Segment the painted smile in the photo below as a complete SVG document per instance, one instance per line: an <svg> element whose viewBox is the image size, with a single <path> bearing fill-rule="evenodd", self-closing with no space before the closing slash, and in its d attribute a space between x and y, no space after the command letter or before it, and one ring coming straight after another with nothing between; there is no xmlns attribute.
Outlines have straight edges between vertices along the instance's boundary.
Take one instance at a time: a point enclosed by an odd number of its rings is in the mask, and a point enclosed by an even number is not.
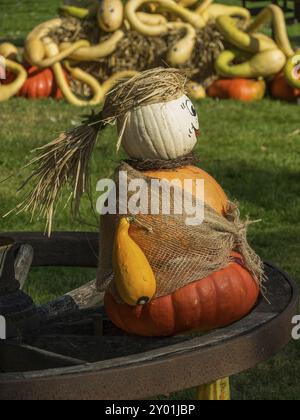
<svg viewBox="0 0 300 420"><path fill-rule="evenodd" d="M192 122L192 127L195 132L197 138L199 136L200 132L200 130L195 127L193 123Z"/></svg>

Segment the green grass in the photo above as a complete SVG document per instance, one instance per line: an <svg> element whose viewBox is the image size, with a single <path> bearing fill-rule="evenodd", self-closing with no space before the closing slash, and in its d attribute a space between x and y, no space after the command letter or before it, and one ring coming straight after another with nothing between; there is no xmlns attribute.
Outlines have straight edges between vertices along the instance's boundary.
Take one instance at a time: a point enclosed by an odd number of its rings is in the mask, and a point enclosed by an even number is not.
<svg viewBox="0 0 300 420"><path fill-rule="evenodd" d="M253 225L248 233L250 241L261 256L276 263L289 273L300 284L300 229L299 220L300 198L300 133L299 106L266 99L260 103L246 104L229 101L222 102L206 100L198 104L202 133L197 149L202 168L208 171L219 181L231 198L239 200L243 216L248 214L252 219L262 219L261 223ZM15 177L0 186L0 214L4 214L16 204L16 189L26 174L18 171L30 156L30 150L44 144L62 130L79 121L83 110L74 108L63 102L49 100L33 102L20 99L14 99L0 105L0 179L15 173ZM300 399L300 342L293 342L282 352L271 360L250 371L232 378L233 399ZM0 37L21 41L29 29L39 22L52 17L59 1L55 0L36 2L26 0L16 1L0 0L0 6L4 11L0 18ZM55 297L92 279L95 274L94 270L54 269L32 269L26 289L39 304ZM109 129L97 146L92 163L93 185L100 178L109 176L123 155L115 155L116 138L113 129ZM57 215L55 230L97 230L97 221L92 217L89 203L84 201L80 220L71 220L67 209L61 209ZM0 220L0 231L31 230L43 230L43 221L30 222L27 215L14 216ZM193 391L186 391L171 398L193 398ZM32 5L32 15L28 14Z"/></svg>

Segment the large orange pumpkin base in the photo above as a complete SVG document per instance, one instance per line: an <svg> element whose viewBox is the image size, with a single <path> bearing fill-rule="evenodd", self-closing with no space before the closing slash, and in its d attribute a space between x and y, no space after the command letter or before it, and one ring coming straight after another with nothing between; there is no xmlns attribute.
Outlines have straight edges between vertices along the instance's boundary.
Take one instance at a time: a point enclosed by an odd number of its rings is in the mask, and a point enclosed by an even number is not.
<svg viewBox="0 0 300 420"><path fill-rule="evenodd" d="M172 336L180 333L192 331L206 331L227 326L239 320L248 314L256 304L259 294L259 287L248 271L237 262L232 262L224 269L217 272L206 278L192 283L180 289L169 295L155 299L145 306L132 306L117 303L111 294L107 292L105 298L105 307L107 315L116 326L130 334L152 337L159 336Z"/></svg>

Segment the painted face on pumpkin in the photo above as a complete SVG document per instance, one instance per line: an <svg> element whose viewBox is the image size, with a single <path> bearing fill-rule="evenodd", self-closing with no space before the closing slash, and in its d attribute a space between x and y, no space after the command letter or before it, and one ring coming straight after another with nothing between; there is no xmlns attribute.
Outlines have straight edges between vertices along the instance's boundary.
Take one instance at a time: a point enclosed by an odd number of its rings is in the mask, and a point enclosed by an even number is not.
<svg viewBox="0 0 300 420"><path fill-rule="evenodd" d="M190 115L192 120L191 123L191 127L188 128L190 138L191 137L195 134L197 138L199 134L199 122L196 109L190 99L186 97L187 99L182 101L181 107L183 110L187 110L188 111Z"/></svg>
<svg viewBox="0 0 300 420"><path fill-rule="evenodd" d="M199 131L199 123L196 111L190 99L185 94L179 98L168 102L159 103L138 107L129 113L126 122L125 129L123 133L122 144L128 155L133 158L144 159L163 159L167 160L185 156L193 150L196 144ZM119 134L122 130L124 121L122 118L118 123L118 128Z"/></svg>
<svg viewBox="0 0 300 420"><path fill-rule="evenodd" d="M197 112L191 100L185 95L180 98L176 100L168 102L162 105L162 112L164 117L168 121L168 125L173 133L174 141L182 139L182 140L186 139L186 144L189 145L194 141L196 143L199 132L199 122Z"/></svg>

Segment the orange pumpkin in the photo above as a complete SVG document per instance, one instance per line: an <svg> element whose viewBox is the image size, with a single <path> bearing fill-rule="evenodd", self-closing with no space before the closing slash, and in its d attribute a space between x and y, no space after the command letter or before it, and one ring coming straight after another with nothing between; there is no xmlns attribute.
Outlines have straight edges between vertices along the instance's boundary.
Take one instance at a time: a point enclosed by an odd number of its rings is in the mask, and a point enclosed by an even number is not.
<svg viewBox="0 0 300 420"><path fill-rule="evenodd" d="M264 80L241 79L237 78L235 79L220 79L214 82L208 89L208 96L215 98L224 99L231 99L243 101L248 102L252 101L261 100L265 95L266 89L266 85Z"/></svg>
<svg viewBox="0 0 300 420"><path fill-rule="evenodd" d="M228 99L229 97L229 92L232 80L233 79L219 79L212 83L207 90L208 97L209 96L213 98L224 99Z"/></svg>
<svg viewBox="0 0 300 420"><path fill-rule="evenodd" d="M158 336L170 336L189 331L206 331L227 326L247 315L256 304L259 294L259 287L251 275L243 266L241 257L236 253L236 261L229 264L226 268L215 273L206 278L191 283L169 295L155 299L146 305L134 307L126 304L118 304L108 291L105 296L105 307L107 315L116 326L130 334L153 337Z"/></svg>
<svg viewBox="0 0 300 420"><path fill-rule="evenodd" d="M225 215L228 203L228 198L223 190L213 177L203 170L195 166L185 166L180 168L168 170L145 171L145 175L153 178L164 179L171 181L175 179L179 179L183 186L183 181L188 179L194 181L192 185L192 191L186 190L194 195L195 195L196 187L195 180L204 180L204 201L217 212L222 215ZM129 233L133 240L141 246L144 242L143 235L144 233L138 225L132 224L129 229ZM157 255L157 262L160 261L161 256L155 252L156 243L148 242L147 244L149 253L153 255ZM177 223L175 219L174 223ZM171 223L170 219L169 223Z"/></svg>
<svg viewBox="0 0 300 420"><path fill-rule="evenodd" d="M58 99L62 98L62 94L56 83L52 69L48 68L42 70L35 67L31 67L27 69L28 74L28 78L21 89L18 95L24 97L31 99L38 99L52 97Z"/></svg>
<svg viewBox="0 0 300 420"><path fill-rule="evenodd" d="M226 195L221 186L217 183L215 179L206 172L198 167L192 166L186 166L177 169L167 170L154 171L150 171L144 172L147 176L160 179L165 179L169 181L176 179L178 179L182 182L187 179L190 179L194 181L198 179L204 179L204 184L205 202L209 205L216 211L220 214L224 214L226 210L228 200ZM188 192L194 192L196 187L194 182L193 187L193 191Z"/></svg>
<svg viewBox="0 0 300 420"><path fill-rule="evenodd" d="M297 98L300 98L300 90L292 87L293 86L290 86L285 77L283 73L279 73L274 79L271 84L271 93L274 98L287 101L289 102L293 102L297 100Z"/></svg>

